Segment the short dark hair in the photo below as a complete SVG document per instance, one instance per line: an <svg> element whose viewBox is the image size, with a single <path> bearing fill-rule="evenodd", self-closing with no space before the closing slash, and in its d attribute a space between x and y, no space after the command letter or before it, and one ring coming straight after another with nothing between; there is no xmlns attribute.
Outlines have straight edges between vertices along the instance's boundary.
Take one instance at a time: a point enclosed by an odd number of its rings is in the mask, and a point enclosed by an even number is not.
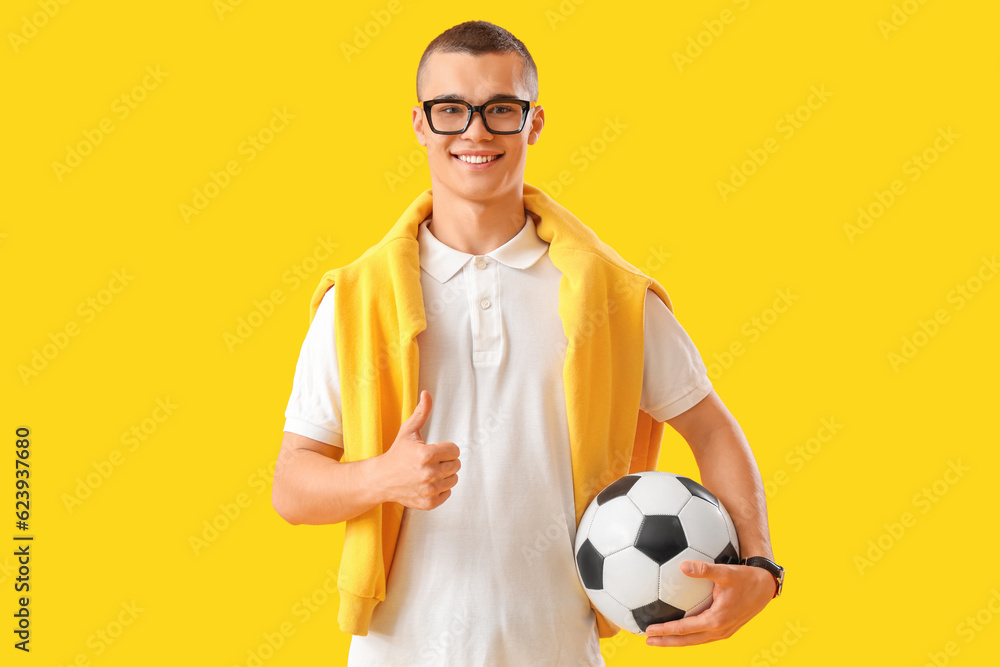
<svg viewBox="0 0 1000 667"><path fill-rule="evenodd" d="M423 53L418 66L416 82L418 99L420 99L421 84L429 57L433 52L459 52L477 56L492 53L503 53L516 52L522 59L522 84L529 92L531 101L538 101L538 78L536 65L526 46L510 32L503 28L487 21L476 20L464 22L454 26L445 31L432 40Z"/></svg>

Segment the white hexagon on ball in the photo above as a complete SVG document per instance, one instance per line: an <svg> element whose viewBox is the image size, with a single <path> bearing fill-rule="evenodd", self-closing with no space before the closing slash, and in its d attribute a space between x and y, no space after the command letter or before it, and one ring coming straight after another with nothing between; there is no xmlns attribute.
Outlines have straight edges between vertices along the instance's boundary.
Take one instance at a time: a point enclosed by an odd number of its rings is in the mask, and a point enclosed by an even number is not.
<svg viewBox="0 0 1000 667"><path fill-rule="evenodd" d="M607 557L604 563L604 591L621 604L630 609L636 609L656 601L659 595L658 584L658 565L639 550L629 548Z"/></svg>
<svg viewBox="0 0 1000 667"><path fill-rule="evenodd" d="M609 501L598 507L586 536L601 554L606 556L621 550L632 545L643 519L643 515L626 496L620 496Z"/></svg>
<svg viewBox="0 0 1000 667"><path fill-rule="evenodd" d="M644 515L677 515L685 505L692 497L690 491L673 476L665 473L656 474L640 474L641 479L628 491L628 496Z"/></svg>
<svg viewBox="0 0 1000 667"><path fill-rule="evenodd" d="M699 497L692 497L678 515L683 527L689 546L699 551L713 561L723 551L730 541L730 537L725 520L717 506Z"/></svg>

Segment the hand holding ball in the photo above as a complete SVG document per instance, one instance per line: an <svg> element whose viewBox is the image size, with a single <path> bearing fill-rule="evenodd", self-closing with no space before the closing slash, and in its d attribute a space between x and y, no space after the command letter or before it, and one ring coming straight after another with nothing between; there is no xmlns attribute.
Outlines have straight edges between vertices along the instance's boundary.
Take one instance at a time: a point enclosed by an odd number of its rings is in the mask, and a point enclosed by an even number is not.
<svg viewBox="0 0 1000 667"><path fill-rule="evenodd" d="M680 571L682 561L691 560L730 564L739 562L739 545L734 523L720 501L704 487L688 478L664 472L650 471L627 475L607 486L593 501L582 516L575 541L577 571L587 594L597 610L614 624L634 634L644 634L648 626L697 614L711 605L714 584L710 579L690 577Z"/></svg>

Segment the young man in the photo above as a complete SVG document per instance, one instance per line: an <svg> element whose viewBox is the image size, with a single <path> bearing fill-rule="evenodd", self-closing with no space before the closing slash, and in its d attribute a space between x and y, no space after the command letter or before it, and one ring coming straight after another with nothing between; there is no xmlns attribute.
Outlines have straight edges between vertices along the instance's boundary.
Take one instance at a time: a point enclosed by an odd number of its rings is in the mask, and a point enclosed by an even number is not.
<svg viewBox="0 0 1000 667"><path fill-rule="evenodd" d="M274 482L273 505L293 525L347 522L340 574L340 627L353 634L348 665L602 665L598 640L618 630L592 608L576 575L573 544L578 517L603 486L630 471L655 468L663 422L671 424L692 447L705 484L730 508L744 555L771 558L763 488L751 450L739 426L714 392L697 349L673 316L664 288L623 260L566 210L523 180L527 147L537 141L544 124L535 65L524 44L499 26L476 20L455 26L431 41L419 63L413 129L428 155L432 187L415 200L381 241L353 263L326 273L311 303L312 321L298 360ZM679 646L727 638L763 608L776 593L780 571L695 561L689 575L714 580L713 605L697 616L647 627L648 645Z"/></svg>

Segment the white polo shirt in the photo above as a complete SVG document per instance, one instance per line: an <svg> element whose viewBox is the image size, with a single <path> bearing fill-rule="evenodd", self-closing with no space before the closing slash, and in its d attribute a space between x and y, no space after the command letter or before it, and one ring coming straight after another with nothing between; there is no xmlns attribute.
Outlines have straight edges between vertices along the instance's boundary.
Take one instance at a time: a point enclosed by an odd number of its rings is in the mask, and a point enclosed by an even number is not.
<svg viewBox="0 0 1000 667"><path fill-rule="evenodd" d="M352 636L348 667L372 666L603 665L595 618L576 573L573 549L576 531L569 438L562 373L567 342L558 313L559 270L554 266L530 216L521 230L503 245L484 255L471 255L442 244L421 222L418 235L421 278L427 328L418 335L419 388L430 391L434 405L422 432L425 442L453 441L459 446L462 465L452 496L432 511L405 508L384 601L375 607L367 636ZM644 323L644 375L640 407L661 422L685 411L707 396L712 386L697 348L659 297L647 290ZM294 377L284 430L342 447L340 391L334 334L334 286L326 293L304 339Z"/></svg>

